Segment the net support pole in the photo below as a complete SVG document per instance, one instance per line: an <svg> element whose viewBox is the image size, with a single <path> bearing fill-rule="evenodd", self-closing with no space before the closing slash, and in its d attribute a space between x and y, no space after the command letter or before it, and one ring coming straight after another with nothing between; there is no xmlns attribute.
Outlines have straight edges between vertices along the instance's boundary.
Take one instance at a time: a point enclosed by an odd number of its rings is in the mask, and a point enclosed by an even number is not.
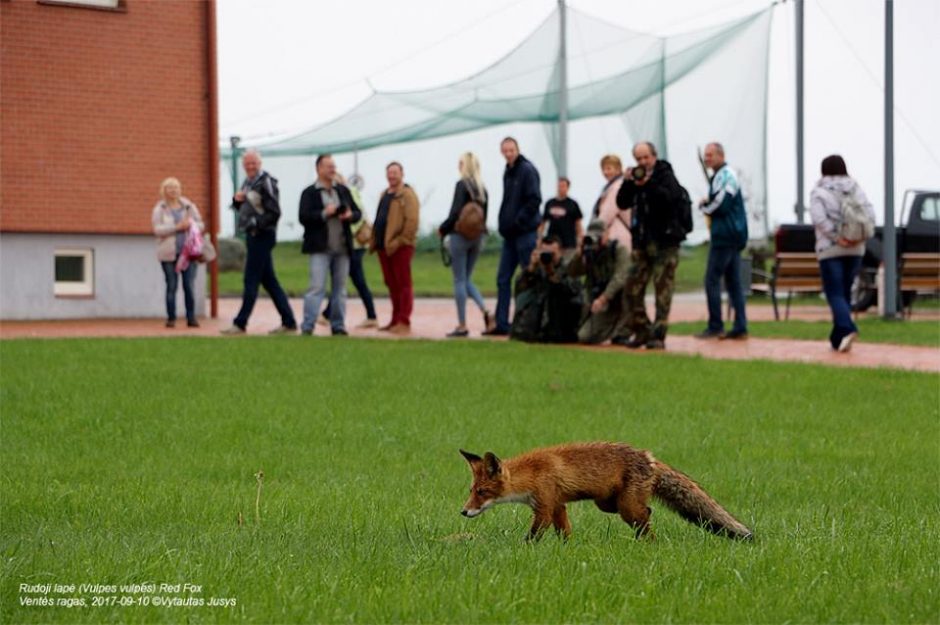
<svg viewBox="0 0 940 625"><path fill-rule="evenodd" d="M804 0L795 0L796 22L796 170L796 196L795 211L797 223L803 224L805 211L804 198L804 67Z"/></svg>
<svg viewBox="0 0 940 625"><path fill-rule="evenodd" d="M559 66L558 123L558 147L557 164L559 177L567 176L568 154L568 88L567 65L567 20L565 0L558 0L559 21L560 25L559 56L558 60Z"/></svg>
<svg viewBox="0 0 940 625"><path fill-rule="evenodd" d="M893 0L885 0L885 56L884 121L884 217L883 240L884 286L885 318L895 318L898 309L897 294L897 242L894 212L894 143L893 118Z"/></svg>

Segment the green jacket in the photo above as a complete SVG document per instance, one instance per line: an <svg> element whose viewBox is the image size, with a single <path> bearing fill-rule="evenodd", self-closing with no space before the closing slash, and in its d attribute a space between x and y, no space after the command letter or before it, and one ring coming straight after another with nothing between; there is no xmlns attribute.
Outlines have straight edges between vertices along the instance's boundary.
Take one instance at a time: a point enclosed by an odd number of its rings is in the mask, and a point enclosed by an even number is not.
<svg viewBox="0 0 940 625"><path fill-rule="evenodd" d="M585 276L585 294L588 299L587 305L602 294L612 303L618 300L618 296L625 285L630 265L630 254L625 246L619 245L617 241L611 241L590 261L586 263L583 254L574 255L568 266L569 275L573 277Z"/></svg>

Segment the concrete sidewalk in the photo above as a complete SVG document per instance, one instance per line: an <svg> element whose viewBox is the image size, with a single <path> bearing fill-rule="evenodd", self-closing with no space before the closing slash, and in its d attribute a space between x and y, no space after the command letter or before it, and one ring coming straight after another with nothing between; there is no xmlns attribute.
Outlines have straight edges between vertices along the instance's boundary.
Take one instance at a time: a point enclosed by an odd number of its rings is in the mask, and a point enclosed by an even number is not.
<svg viewBox="0 0 940 625"><path fill-rule="evenodd" d="M808 341L752 338L746 341L701 341L688 336L669 336L666 352L692 354L715 359L749 360L754 359L815 363L836 366L863 367L883 367L940 373L940 352L937 348L865 343L864 338L847 354L834 353L825 341ZM219 319L202 319L200 328L187 328L184 320L174 329L164 328L163 319L136 319L45 321L0 321L0 338L107 337L208 336L235 340L239 337L220 337L219 330L229 326L240 305L239 298L226 298L219 301ZM412 334L408 337L399 337L375 330L357 330L356 325L365 319L365 311L358 299L351 299L347 306L347 326L351 337L365 337L400 340L409 338L443 340L456 324L456 312L453 300L442 298L416 299L412 322ZM703 293L676 295L670 316L671 322L704 321L707 317ZM250 335L262 335L279 325L279 318L271 301L265 297L260 297L248 328ZM796 320L829 320L829 310L825 305L813 306L800 305L792 307L790 318ZM479 336L484 327L482 317L471 303L468 307L468 325L471 332L470 340L506 340ZM773 320L773 311L769 305L753 305L748 308L749 321ZM386 323L390 315L390 301L381 297L375 301L380 322ZM621 352L627 357L645 357L645 350L631 351L617 345L588 348ZM915 319L936 319L940 324L940 310L916 311ZM291 304L296 314L302 312L302 299L292 299ZM315 334L328 336L329 328L318 325ZM489 301L491 310L496 303Z"/></svg>

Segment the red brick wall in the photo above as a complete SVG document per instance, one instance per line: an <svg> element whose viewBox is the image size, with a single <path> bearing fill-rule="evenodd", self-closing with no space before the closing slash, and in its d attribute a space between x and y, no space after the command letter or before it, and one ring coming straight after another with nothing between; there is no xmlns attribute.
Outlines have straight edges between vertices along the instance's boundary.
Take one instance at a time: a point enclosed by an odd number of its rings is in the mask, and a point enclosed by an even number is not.
<svg viewBox="0 0 940 625"><path fill-rule="evenodd" d="M150 211L157 200L159 183L171 175L182 181L183 193L195 202L208 221L211 168L216 164L209 162L209 84L207 68L207 20L204 2L193 0L126 0L124 12L45 5L32 0L0 0L0 231L75 233L150 233Z"/></svg>

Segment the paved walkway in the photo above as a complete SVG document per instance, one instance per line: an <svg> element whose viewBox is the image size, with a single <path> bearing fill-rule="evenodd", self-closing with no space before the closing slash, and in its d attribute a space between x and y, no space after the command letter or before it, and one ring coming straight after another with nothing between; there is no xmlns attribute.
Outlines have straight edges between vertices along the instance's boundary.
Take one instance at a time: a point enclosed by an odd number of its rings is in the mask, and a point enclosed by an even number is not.
<svg viewBox="0 0 940 625"><path fill-rule="evenodd" d="M850 354L833 353L826 342L752 338L746 341L701 341L689 336L669 336L666 351L700 355L707 358L741 360L758 359L817 363L835 366L896 368L940 373L940 350L928 347L857 343ZM0 338L59 337L219 336L219 329L229 326L240 305L240 300L225 298L219 302L219 320L203 319L201 328L189 329L183 323L175 329L164 328L162 319L138 319L0 322ZM416 299L410 338L441 339L455 326L456 312L452 299ZM676 295L671 314L671 321L703 321L706 317L704 295L700 293ZM250 335L262 335L279 324L279 319L271 301L263 296L256 306L249 328ZM358 299L347 302L347 323L353 337L369 337L401 340L384 332L354 329L366 316ZM791 320L829 320L829 312L826 306L800 306L791 308ZM468 323L472 340L505 340L480 337L484 321L471 304L468 308ZM771 306L753 305L748 308L749 320L756 321L774 319ZM376 305L380 320L387 321L390 315L389 299L377 299ZM918 311L914 318L940 320L940 310ZM294 299L291 303L295 312L302 312L302 300ZM623 347L604 346L591 349L626 351ZM329 334L329 329L318 325L316 334ZM645 350L629 352L636 357L645 357Z"/></svg>

